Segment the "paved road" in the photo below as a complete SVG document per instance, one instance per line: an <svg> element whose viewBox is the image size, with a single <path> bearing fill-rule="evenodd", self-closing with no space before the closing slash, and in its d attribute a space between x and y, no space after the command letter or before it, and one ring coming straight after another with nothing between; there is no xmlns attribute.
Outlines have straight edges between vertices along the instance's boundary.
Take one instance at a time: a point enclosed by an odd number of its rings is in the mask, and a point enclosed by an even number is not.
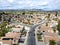
<svg viewBox="0 0 60 45"><path fill-rule="evenodd" d="M40 25L46 22L46 20L41 21L40 23L36 24L31 27L29 33L28 31L28 36L26 45L36 45L36 42L34 34L35 36L35 28Z"/></svg>
<svg viewBox="0 0 60 45"><path fill-rule="evenodd" d="M27 42L26 40L26 45L36 45L35 34L35 28L40 25L44 23L45 23L46 20L42 20L41 22L32 26L31 26L27 26L30 27L30 29L28 33ZM25 26L26 26L28 25L22 24ZM18 24L17 22L16 24ZM15 24L15 23L14 22L14 24ZM21 25L21 24L20 23L20 25Z"/></svg>
<svg viewBox="0 0 60 45"><path fill-rule="evenodd" d="M29 32L28 35L27 44L25 45L36 45L36 40L35 39L34 32Z"/></svg>
<svg viewBox="0 0 60 45"><path fill-rule="evenodd" d="M46 22L46 20L43 20L39 22L39 23L32 26L27 25L23 24L20 24L21 25L30 27L30 29L28 33L27 42L26 40L26 45L36 45L36 42L34 34L35 36L35 28L40 25ZM12 23L14 24L18 24L20 23Z"/></svg>

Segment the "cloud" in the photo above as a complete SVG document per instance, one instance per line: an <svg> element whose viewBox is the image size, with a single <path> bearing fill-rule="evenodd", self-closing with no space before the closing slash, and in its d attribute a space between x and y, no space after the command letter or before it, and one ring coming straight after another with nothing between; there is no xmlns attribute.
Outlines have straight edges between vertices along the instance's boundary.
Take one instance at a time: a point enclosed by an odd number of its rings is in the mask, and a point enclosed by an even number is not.
<svg viewBox="0 0 60 45"><path fill-rule="evenodd" d="M60 0L0 0L0 9L32 9L33 8L38 9L49 10L60 9Z"/></svg>
<svg viewBox="0 0 60 45"><path fill-rule="evenodd" d="M7 0L7 2L12 3L15 1L13 0Z"/></svg>

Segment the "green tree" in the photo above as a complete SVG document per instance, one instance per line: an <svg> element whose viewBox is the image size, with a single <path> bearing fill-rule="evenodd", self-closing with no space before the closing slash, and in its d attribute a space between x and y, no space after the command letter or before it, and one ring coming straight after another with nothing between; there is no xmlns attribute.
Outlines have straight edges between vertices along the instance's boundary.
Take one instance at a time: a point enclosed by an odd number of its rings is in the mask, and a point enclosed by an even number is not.
<svg viewBox="0 0 60 45"><path fill-rule="evenodd" d="M25 15L25 12L23 12L22 15Z"/></svg>
<svg viewBox="0 0 60 45"><path fill-rule="evenodd" d="M56 12L55 16L57 17L58 12Z"/></svg>
<svg viewBox="0 0 60 45"><path fill-rule="evenodd" d="M50 40L50 41L49 45L56 45L56 42L54 40Z"/></svg>
<svg viewBox="0 0 60 45"><path fill-rule="evenodd" d="M50 18L50 14L48 14L48 18Z"/></svg>
<svg viewBox="0 0 60 45"><path fill-rule="evenodd" d="M46 26L48 26L48 23L46 23Z"/></svg>
<svg viewBox="0 0 60 45"><path fill-rule="evenodd" d="M59 31L59 36L60 34L60 20L58 20L57 30Z"/></svg>
<svg viewBox="0 0 60 45"><path fill-rule="evenodd" d="M47 17L49 23L50 20L50 15L49 13Z"/></svg>
<svg viewBox="0 0 60 45"><path fill-rule="evenodd" d="M7 23L6 22L2 22L2 24L0 26L0 37L3 36L5 36L6 33L10 31L8 29L10 28L6 28Z"/></svg>

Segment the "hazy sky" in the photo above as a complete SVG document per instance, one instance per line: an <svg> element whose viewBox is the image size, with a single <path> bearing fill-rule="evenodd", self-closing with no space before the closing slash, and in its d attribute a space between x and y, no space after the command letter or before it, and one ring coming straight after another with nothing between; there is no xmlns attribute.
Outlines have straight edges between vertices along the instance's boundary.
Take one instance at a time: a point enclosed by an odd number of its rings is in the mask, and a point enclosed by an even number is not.
<svg viewBox="0 0 60 45"><path fill-rule="evenodd" d="M50 10L60 10L60 0L0 0L0 9L37 9Z"/></svg>

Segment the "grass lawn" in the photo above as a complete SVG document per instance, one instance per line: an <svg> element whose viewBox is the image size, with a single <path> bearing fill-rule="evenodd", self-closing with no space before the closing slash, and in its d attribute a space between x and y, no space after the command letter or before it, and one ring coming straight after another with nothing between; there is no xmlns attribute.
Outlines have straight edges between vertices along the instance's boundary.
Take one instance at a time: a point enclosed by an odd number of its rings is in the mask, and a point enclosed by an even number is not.
<svg viewBox="0 0 60 45"><path fill-rule="evenodd" d="M38 41L43 41L41 40L42 38L40 34L39 34L37 34Z"/></svg>

